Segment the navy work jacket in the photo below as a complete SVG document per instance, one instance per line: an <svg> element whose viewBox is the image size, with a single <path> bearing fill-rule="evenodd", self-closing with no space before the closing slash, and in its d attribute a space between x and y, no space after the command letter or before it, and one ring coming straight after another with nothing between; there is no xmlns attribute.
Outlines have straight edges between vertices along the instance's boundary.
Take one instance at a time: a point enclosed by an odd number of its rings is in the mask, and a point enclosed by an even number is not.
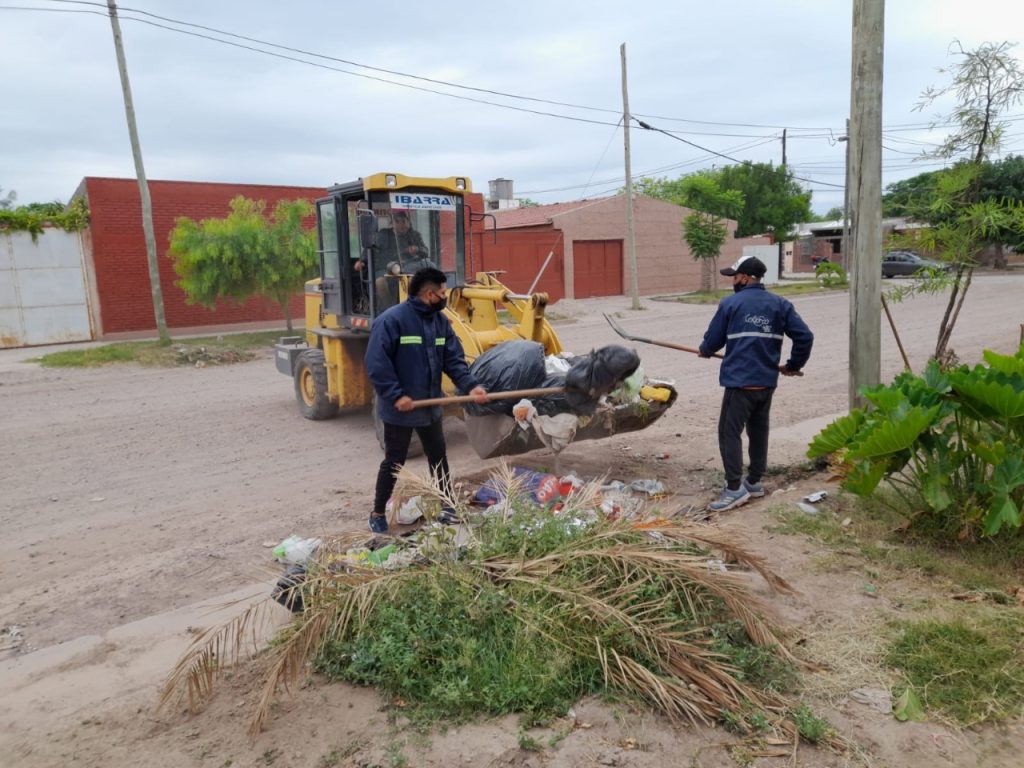
<svg viewBox="0 0 1024 768"><path fill-rule="evenodd" d="M719 379L721 386L728 388L757 387L776 388L784 336L788 336L793 342L790 356L785 366L793 371L799 371L809 358L813 342L813 335L790 301L766 290L763 284L754 283L721 301L700 346L701 354L709 356L725 346L725 355L721 365Z"/></svg>
<svg viewBox="0 0 1024 768"><path fill-rule="evenodd" d="M463 348L448 319L442 312L435 312L418 298L413 297L387 310L374 320L365 359L367 373L377 394L378 413L383 422L406 426L425 426L442 418L441 407L421 408L406 412L397 411L393 405L402 395L417 400L444 396L441 386L442 373L447 374L463 394L478 385L466 362Z"/></svg>

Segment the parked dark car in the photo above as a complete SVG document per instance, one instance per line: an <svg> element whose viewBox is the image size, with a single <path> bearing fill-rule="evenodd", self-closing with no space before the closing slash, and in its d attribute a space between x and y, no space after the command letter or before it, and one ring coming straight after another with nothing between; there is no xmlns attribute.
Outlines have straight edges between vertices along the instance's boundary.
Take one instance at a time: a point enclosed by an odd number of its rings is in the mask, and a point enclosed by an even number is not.
<svg viewBox="0 0 1024 768"><path fill-rule="evenodd" d="M890 278L897 276L909 276L925 268L935 268L947 271L952 268L950 264L925 258L914 252L898 250L887 252L882 259L882 278Z"/></svg>

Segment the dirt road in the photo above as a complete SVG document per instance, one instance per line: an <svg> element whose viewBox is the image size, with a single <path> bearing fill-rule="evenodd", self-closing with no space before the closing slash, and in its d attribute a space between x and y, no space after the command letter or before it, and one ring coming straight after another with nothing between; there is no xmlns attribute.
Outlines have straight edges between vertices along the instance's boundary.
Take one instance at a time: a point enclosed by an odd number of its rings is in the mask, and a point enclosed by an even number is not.
<svg viewBox="0 0 1024 768"><path fill-rule="evenodd" d="M364 526L379 456L370 415L356 412L321 424L307 421L296 412L290 381L276 372L270 356L247 364L199 369L150 369L121 365L89 370L44 369L0 351L0 523L6 552L0 564L0 628L19 626L21 647L0 653L0 684L37 650L89 636L231 592L269 578L267 545L295 532L307 534ZM718 464L715 434L719 401L718 362L651 346L636 345L647 373L676 379L681 395L673 410L649 430L602 441L575 444L561 456L562 471L658 477L685 500L707 501ZM809 436L846 406L848 295L841 293L800 297L794 302L817 336L805 378L783 380L773 406L772 464L799 461ZM617 311L620 324L638 334L696 345L715 308L646 300L644 311L630 312L626 298L565 302L556 309L570 318L556 324L565 348L578 352L620 341L600 317L602 311ZM963 362L976 362L984 348L1012 352L1019 339L1024 274L977 277L951 343ZM943 304L925 296L893 308L913 364L920 368L931 350ZM476 458L459 428L451 441L450 456L457 475L479 472L494 464ZM883 325L883 380L900 371L901 363L887 328ZM522 459L525 464L550 465L551 456L539 453ZM29 726L42 733L55 725L41 720ZM0 722L12 710L0 708Z"/></svg>

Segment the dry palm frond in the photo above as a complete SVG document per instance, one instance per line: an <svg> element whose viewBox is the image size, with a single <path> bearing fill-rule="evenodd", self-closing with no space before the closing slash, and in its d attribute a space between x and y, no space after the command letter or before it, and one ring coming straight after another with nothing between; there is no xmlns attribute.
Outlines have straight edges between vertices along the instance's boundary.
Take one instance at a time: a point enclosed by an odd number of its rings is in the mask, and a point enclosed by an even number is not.
<svg viewBox="0 0 1024 768"><path fill-rule="evenodd" d="M268 618L268 610L273 603L268 598L247 608L242 614L218 627L206 629L198 634L172 671L164 685L157 708L178 704L187 696L189 709L194 712L201 710L212 696L217 674L224 668L238 662L247 647L253 653L257 652L263 639L260 632Z"/></svg>

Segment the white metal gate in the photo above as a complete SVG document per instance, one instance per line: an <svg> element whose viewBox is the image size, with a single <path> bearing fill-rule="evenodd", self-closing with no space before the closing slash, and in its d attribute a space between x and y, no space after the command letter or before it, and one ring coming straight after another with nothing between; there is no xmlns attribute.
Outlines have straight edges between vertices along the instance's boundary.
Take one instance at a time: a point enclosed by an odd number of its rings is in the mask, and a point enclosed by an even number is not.
<svg viewBox="0 0 1024 768"><path fill-rule="evenodd" d="M21 232L0 234L0 348L27 346L89 340L93 338L84 270L82 246L79 234L56 229L46 229L34 242L29 234Z"/></svg>

